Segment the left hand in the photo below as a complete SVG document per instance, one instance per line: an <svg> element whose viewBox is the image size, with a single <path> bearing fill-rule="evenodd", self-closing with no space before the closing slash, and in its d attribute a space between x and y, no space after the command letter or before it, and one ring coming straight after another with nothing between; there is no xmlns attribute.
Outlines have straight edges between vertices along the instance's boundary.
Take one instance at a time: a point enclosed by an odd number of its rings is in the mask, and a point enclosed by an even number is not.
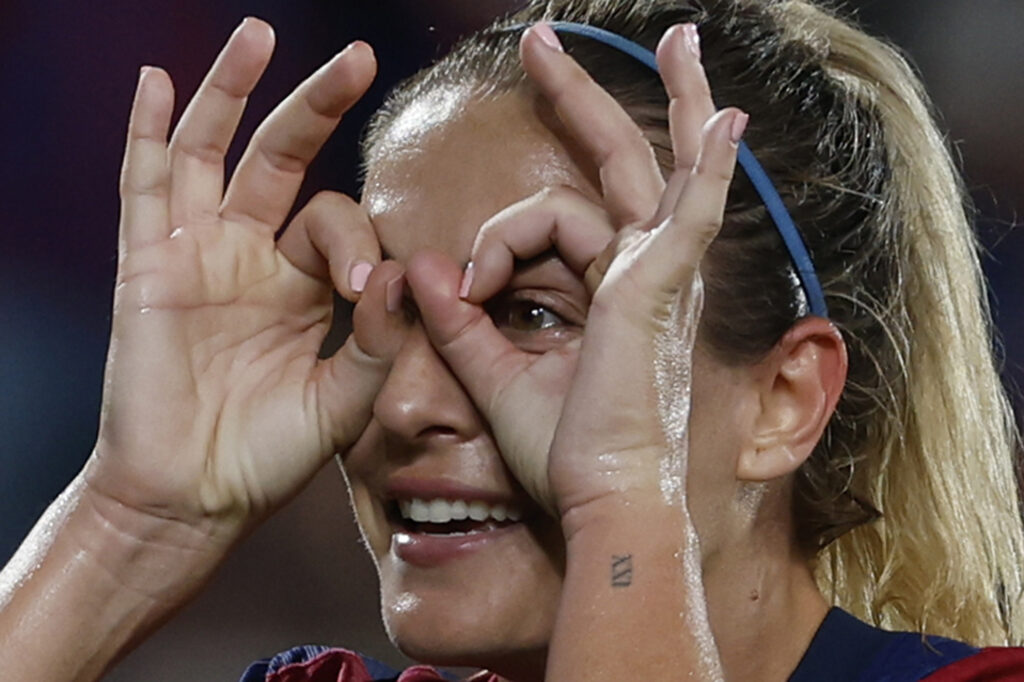
<svg viewBox="0 0 1024 682"><path fill-rule="evenodd" d="M624 493L661 492L665 469L680 441L685 448L691 371L689 359L699 315L700 284L699 265L720 225L746 115L733 108L716 113L698 57L689 49L683 27L673 27L658 46L658 62L670 98L669 113L675 169L667 184L663 181L651 147L625 111L568 56L545 45L536 26L525 34L521 54L527 71L571 133L599 165L604 208L600 208L571 191L553 191L509 207L485 225L473 249L474 279L464 300L459 297L461 271L447 257L427 253L409 262L407 278L431 339L491 424L499 447L511 469L531 495L563 518L599 499ZM583 340L539 355L520 351L499 332L480 305L507 284L515 258L530 258L552 247L586 282L593 297ZM681 478L686 463L677 462Z"/></svg>

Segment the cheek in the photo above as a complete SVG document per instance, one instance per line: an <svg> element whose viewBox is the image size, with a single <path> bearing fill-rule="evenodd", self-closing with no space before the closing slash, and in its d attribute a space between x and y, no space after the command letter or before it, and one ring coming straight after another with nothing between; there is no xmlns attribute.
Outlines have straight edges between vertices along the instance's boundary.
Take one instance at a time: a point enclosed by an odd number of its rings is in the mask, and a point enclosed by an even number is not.
<svg viewBox="0 0 1024 682"><path fill-rule="evenodd" d="M708 483L734 479L739 453L742 446L745 399L732 369L723 367L703 354L695 351L694 361L690 426L690 471L691 480L698 477Z"/></svg>
<svg viewBox="0 0 1024 682"><path fill-rule="evenodd" d="M736 472L740 454L749 442L751 407L751 392L744 389L745 385L735 369L724 367L699 353L695 353L689 440L689 460L687 477L688 505L702 539L713 533L719 519L725 518L737 486Z"/></svg>
<svg viewBox="0 0 1024 682"><path fill-rule="evenodd" d="M377 497L370 491L380 489L380 478L383 473L383 435L379 426L372 421L360 438L343 459L342 464L356 520L365 542L370 549L375 561L388 551L390 542L390 528L387 523L384 512Z"/></svg>

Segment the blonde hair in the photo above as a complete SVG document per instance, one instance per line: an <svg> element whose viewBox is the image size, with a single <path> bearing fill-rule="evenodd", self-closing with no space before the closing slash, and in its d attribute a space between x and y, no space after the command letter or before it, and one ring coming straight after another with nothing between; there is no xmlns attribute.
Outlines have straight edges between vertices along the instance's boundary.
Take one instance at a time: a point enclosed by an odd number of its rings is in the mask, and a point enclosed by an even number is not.
<svg viewBox="0 0 1024 682"><path fill-rule="evenodd" d="M974 234L962 204L964 194L947 146L933 123L926 95L905 60L890 46L859 31L809 3L791 0L771 6L787 39L815 45L823 54L825 70L877 114L885 133L891 175L883 200L906 235L901 248L904 332L895 337L905 374L905 403L877 440L877 451L857 464L857 487L884 512L881 518L839 537L819 553L817 577L825 595L862 618L888 628L921 630L984 644L1020 644L1024 635L1024 614L1020 609L1024 547L1014 463L1018 442L1013 415L996 371L992 349L992 328Z"/></svg>
<svg viewBox="0 0 1024 682"><path fill-rule="evenodd" d="M793 506L798 543L815 562L820 589L835 603L863 619L886 628L924 631L981 645L1018 644L1024 640L1024 613L1021 609L1024 542L1014 467L1018 438L992 353L992 327L973 233L965 210L962 186L917 77L895 49L806 0L536 0L509 19L464 41L440 62L397 89L372 124L363 151L371 158L374 142L398 112L436 86L475 82L484 94L526 87L509 24L547 19L589 23L626 36L652 49L669 25L693 21L700 26L705 64L717 102L752 113L746 139L777 185L810 250L824 288L832 320L843 333L850 355L850 371L842 398L821 442L795 478ZM725 225L709 252L706 264L707 305L701 324L701 341L726 362L752 362L762 357L807 310L784 249L750 183L738 173L727 204ZM564 36L566 47L645 129L663 161L668 159L666 100L660 81L630 59L583 37Z"/></svg>

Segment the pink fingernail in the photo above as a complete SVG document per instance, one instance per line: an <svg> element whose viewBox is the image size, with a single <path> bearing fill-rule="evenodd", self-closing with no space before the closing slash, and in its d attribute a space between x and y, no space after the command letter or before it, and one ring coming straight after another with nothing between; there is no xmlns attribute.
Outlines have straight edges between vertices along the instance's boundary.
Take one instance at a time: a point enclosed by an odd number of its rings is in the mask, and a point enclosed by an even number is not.
<svg viewBox="0 0 1024 682"><path fill-rule="evenodd" d="M688 49L698 60L701 58L700 37L698 27L694 24L685 24L684 29L685 41Z"/></svg>
<svg viewBox="0 0 1024 682"><path fill-rule="evenodd" d="M533 25L532 30L546 45L559 52L564 52L564 49L557 35L549 25L542 22L540 22Z"/></svg>
<svg viewBox="0 0 1024 682"><path fill-rule="evenodd" d="M350 288L357 293L363 292L367 283L368 279L374 268L372 264L364 261L360 261L351 268L349 275Z"/></svg>
<svg viewBox="0 0 1024 682"><path fill-rule="evenodd" d="M465 299L469 296L474 277L474 265L471 260L467 265L463 274L460 286L459 295L460 298Z"/></svg>
<svg viewBox="0 0 1024 682"><path fill-rule="evenodd" d="M744 112L740 112L734 116L731 127L730 137L733 142L738 144L740 140L741 140L749 122L749 115Z"/></svg>
<svg viewBox="0 0 1024 682"><path fill-rule="evenodd" d="M385 286L386 309L388 313L396 313L400 310L403 296L404 282L404 274L390 281Z"/></svg>

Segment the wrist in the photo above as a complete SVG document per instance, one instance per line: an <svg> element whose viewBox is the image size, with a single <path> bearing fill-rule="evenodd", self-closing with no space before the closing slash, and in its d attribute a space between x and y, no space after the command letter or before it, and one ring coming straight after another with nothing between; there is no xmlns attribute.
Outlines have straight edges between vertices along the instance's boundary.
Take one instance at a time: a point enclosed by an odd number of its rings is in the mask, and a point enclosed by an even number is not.
<svg viewBox="0 0 1024 682"><path fill-rule="evenodd" d="M0 586L0 669L17 679L50 680L94 680L108 665L194 595L217 565L225 550L201 540L196 530L153 518L144 518L89 490L80 474L44 514L4 570Z"/></svg>
<svg viewBox="0 0 1024 682"><path fill-rule="evenodd" d="M152 601L157 609L161 603L172 608L197 592L226 556L232 546L242 534L241 527L211 521L189 522L134 507L101 491L82 480L74 510L69 518L66 531L84 559L88 560L98 574L97 579L109 578L112 582Z"/></svg>
<svg viewBox="0 0 1024 682"><path fill-rule="evenodd" d="M632 532L647 533L652 528L680 531L685 531L685 536L689 537L694 527L683 494L663 490L656 482L645 485L636 485L595 496L562 511L560 516L563 534L568 544L581 534L614 535Z"/></svg>

